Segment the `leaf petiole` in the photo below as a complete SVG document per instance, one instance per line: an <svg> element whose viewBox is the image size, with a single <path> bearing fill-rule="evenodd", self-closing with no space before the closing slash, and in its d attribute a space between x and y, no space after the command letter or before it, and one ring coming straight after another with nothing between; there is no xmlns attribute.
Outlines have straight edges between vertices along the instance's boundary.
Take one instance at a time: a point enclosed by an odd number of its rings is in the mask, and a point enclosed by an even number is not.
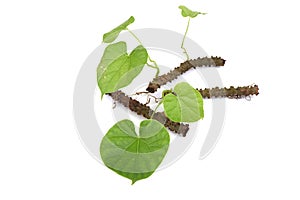
<svg viewBox="0 0 300 200"><path fill-rule="evenodd" d="M149 55L148 53L148 60L154 64L155 65L150 65L148 62L147 65L148 66L157 70L155 77L159 77L158 76L160 72L159 68L156 62L157 61L152 60L150 56ZM127 31L136 39L139 44L143 46L142 42L141 41L130 29L126 28Z"/></svg>
<svg viewBox="0 0 300 200"><path fill-rule="evenodd" d="M126 28L127 31L137 40L140 45L143 45L141 41L130 29Z"/></svg>
<svg viewBox="0 0 300 200"><path fill-rule="evenodd" d="M152 65L148 63L147 62L147 66L152 68L156 69L156 72L155 77L159 77L158 76L160 72L160 70L157 64L154 60L151 60L150 56L149 58L149 54L148 57L149 61L154 63L154 65Z"/></svg>
<svg viewBox="0 0 300 200"><path fill-rule="evenodd" d="M163 102L163 100L161 100L155 108L150 118L151 120L159 107Z"/></svg>
<svg viewBox="0 0 300 200"><path fill-rule="evenodd" d="M192 18L188 17L188 21L185 33L181 44L181 48L183 49L183 53L186 55L187 59L188 60L189 60L189 56L185 47L184 46L185 39L189 28L190 20Z"/></svg>

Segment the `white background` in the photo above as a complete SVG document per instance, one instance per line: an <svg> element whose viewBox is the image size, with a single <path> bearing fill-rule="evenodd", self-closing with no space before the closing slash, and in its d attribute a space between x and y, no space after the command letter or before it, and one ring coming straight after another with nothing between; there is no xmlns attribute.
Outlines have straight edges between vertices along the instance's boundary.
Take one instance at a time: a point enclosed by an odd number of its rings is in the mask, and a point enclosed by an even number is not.
<svg viewBox="0 0 300 200"><path fill-rule="evenodd" d="M298 2L293 0L277 1L197 0L185 1L181 0L123 1L112 0L106 1L35 1L31 0L23 1L12 0L0 2L0 142L0 199L101 199L108 198L155 199L160 198L187 199L299 199L300 171L300 134L298 126L299 114L299 73L295 70L299 69L299 9ZM179 32L184 32L186 20L181 17L178 8L181 3L209 14L192 20L189 37L198 42L209 54L222 56L227 59L226 67L219 71L225 85L246 85L254 83L260 85L260 95L249 102L244 100L227 100L226 120L221 139L212 153L205 160L198 160L200 148L197 140L183 158L167 169L158 172L148 179L138 182L133 187L128 180L117 175L98 163L86 152L77 135L72 114L72 96L76 77L84 60L101 42L102 34L109 30L132 15L136 17L136 22L132 25L132 29L149 27L170 29Z"/></svg>

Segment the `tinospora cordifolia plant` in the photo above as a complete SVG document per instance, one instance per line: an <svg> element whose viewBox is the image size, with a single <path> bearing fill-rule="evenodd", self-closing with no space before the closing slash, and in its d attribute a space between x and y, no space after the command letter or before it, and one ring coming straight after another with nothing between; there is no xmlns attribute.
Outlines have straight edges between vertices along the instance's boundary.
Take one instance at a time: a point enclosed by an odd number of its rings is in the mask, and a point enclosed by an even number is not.
<svg viewBox="0 0 300 200"><path fill-rule="evenodd" d="M164 91L155 97L157 104L153 110L147 103L142 103L121 91L121 89L129 85L138 76L145 66L155 69L157 73L144 92L137 93L136 95L145 94L156 93L160 87L176 79L184 73L194 68L209 67L220 67L225 65L225 60L220 57L207 57L190 59L187 50L184 46L185 39L187 34L191 18L194 18L199 15L205 15L205 13L193 11L184 6L179 6L182 16L188 18L188 23L182 40L181 47L187 59L177 67L165 74L160 74L160 70L158 65L155 60L151 58L147 50L143 45L139 38L127 27L136 20L132 16L123 23L112 30L103 35L103 42L107 44L97 69L97 81L101 94L101 100L104 95L110 96L115 101L139 115L147 119L140 122L138 134L135 130L135 124L128 119L119 121L111 127L103 138L100 145L100 154L103 161L106 166L120 175L125 177L131 180L133 185L137 181L151 176L163 160L168 150L170 139L168 129L169 131L185 137L189 130L189 122L195 122L204 118L204 112L203 99L210 98L231 98L238 99L258 95L258 85L238 87L220 88L194 88L187 82L179 82L172 88ZM127 45L125 41L114 42L118 36L122 31L128 31L136 40L138 44L131 52L127 52ZM157 108L162 105L163 107L163 112L158 112Z"/></svg>

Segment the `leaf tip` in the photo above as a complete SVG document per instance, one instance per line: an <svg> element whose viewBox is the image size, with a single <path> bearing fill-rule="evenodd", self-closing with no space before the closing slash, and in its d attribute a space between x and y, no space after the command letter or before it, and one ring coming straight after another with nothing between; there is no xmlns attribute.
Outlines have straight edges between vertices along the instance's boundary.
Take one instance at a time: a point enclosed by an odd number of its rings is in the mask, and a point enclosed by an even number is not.
<svg viewBox="0 0 300 200"><path fill-rule="evenodd" d="M130 16L129 21L129 22L133 23L135 20L134 16Z"/></svg>
<svg viewBox="0 0 300 200"><path fill-rule="evenodd" d="M205 119L204 118L204 113L201 114L203 115L201 115L199 120Z"/></svg>
<svg viewBox="0 0 300 200"><path fill-rule="evenodd" d="M103 34L102 39L102 43L107 43L105 42L106 34L107 33Z"/></svg>
<svg viewBox="0 0 300 200"><path fill-rule="evenodd" d="M131 186L132 185L134 185L134 182L135 184L137 180L132 180Z"/></svg>
<svg viewBox="0 0 300 200"><path fill-rule="evenodd" d="M104 94L105 93L101 92L101 101L103 98Z"/></svg>

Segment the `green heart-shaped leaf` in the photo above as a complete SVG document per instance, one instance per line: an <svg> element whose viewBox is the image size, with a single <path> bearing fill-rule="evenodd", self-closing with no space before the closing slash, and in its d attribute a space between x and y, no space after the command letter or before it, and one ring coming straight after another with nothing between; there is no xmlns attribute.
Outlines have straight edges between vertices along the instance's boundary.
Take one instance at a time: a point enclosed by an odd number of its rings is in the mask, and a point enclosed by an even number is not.
<svg viewBox="0 0 300 200"><path fill-rule="evenodd" d="M204 15L208 13L202 13L197 11L193 11L188 8L185 6L182 5L178 7L181 9L181 13L183 17L188 17L186 16L193 18L197 16L199 14L200 14Z"/></svg>
<svg viewBox="0 0 300 200"><path fill-rule="evenodd" d="M112 42L117 38L121 31L126 30L128 25L132 24L135 20L133 16L130 17L130 18L120 25L112 30L108 32L103 35L103 42L107 43L111 43Z"/></svg>
<svg viewBox="0 0 300 200"><path fill-rule="evenodd" d="M174 89L174 94L170 93L164 96L163 98L163 102L165 113L169 119L170 118L172 121L179 122L195 122L204 117L203 102L203 100L201 94L190 85L186 82L182 82L177 84Z"/></svg>
<svg viewBox="0 0 300 200"><path fill-rule="evenodd" d="M106 93L114 92L119 89L124 87L130 84L135 77L141 72L148 59L148 54L146 49L141 45L137 46L128 56L127 51L126 42L119 42L117 43L108 45L105 50L103 56L97 69L97 79L98 85L101 91L101 98Z"/></svg>
<svg viewBox="0 0 300 200"><path fill-rule="evenodd" d="M122 41L123 42L119 42L112 44L108 45L105 49L102 57L97 69L97 74L98 82L102 75L103 73L109 64L111 64L114 60L127 53L127 50L126 43Z"/></svg>
<svg viewBox="0 0 300 200"><path fill-rule="evenodd" d="M117 123L111 128L109 130L102 140L100 147L101 158L106 166L120 175L132 180L132 184L139 180L144 179L152 175L162 161L167 152L170 140L168 132L161 123L155 120L145 120L140 123L139 135L136 134L134 124L129 120L122 120Z"/></svg>

